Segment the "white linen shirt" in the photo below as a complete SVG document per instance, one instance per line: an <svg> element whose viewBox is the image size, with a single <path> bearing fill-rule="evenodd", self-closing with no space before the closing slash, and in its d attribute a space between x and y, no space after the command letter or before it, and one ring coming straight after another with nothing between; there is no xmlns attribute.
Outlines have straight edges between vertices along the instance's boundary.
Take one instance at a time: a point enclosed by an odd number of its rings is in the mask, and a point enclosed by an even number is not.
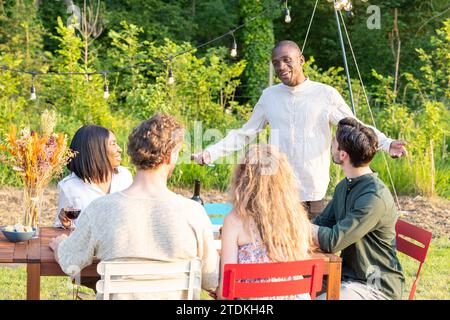
<svg viewBox="0 0 450 320"><path fill-rule="evenodd" d="M265 89L255 107L249 120L239 129L230 131L226 137L217 143L206 148L210 155L212 161L242 149L262 131L270 123L270 134L269 143L273 145L286 154L299 183L301 201L316 201L324 198L329 183L330 151L332 136L331 125L336 125L342 118L354 116L351 110L337 90L331 86L306 79L302 84L292 87L281 84L275 85ZM388 152L392 140L376 129L372 127L379 138L379 146Z"/></svg>
<svg viewBox="0 0 450 320"><path fill-rule="evenodd" d="M73 173L62 179L58 184L58 195L59 193L58 206L54 226L55 227L63 227L58 217L59 212L64 208L67 200L71 197L79 197L81 204L81 215L84 209L94 200L102 196L106 195L97 185L85 182ZM133 180L131 172L126 167L118 166L118 173L113 173L110 190L110 193L121 191L127 188L132 184ZM75 227L78 219L72 221Z"/></svg>

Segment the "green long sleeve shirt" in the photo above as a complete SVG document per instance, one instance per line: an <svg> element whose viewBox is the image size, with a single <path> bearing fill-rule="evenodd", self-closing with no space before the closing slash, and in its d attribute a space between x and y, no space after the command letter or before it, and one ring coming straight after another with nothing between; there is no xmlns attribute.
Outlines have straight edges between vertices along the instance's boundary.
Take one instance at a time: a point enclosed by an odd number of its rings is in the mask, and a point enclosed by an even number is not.
<svg viewBox="0 0 450 320"><path fill-rule="evenodd" d="M318 238L320 247L323 251L335 253L341 251L342 264L342 281L359 281L372 285L389 298L394 299L400 299L404 282L403 272L396 254L395 227L397 219L397 210L390 191L378 177L376 172L351 179L344 179L336 186L333 198L322 213L312 223L319 225Z"/></svg>

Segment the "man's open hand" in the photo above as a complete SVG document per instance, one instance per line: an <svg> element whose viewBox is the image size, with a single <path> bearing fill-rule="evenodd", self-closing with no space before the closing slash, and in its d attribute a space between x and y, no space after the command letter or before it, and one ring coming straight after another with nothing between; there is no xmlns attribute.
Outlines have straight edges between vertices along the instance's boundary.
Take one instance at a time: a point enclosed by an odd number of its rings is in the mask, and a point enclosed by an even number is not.
<svg viewBox="0 0 450 320"><path fill-rule="evenodd" d="M191 155L191 160L193 160L199 164L202 165L209 164L210 162L210 155L208 151L204 151L202 152L196 153Z"/></svg>
<svg viewBox="0 0 450 320"><path fill-rule="evenodd" d="M405 156L407 153L407 151L405 147L406 143L407 142L396 140L392 142L390 146L389 153L392 158L399 158Z"/></svg>

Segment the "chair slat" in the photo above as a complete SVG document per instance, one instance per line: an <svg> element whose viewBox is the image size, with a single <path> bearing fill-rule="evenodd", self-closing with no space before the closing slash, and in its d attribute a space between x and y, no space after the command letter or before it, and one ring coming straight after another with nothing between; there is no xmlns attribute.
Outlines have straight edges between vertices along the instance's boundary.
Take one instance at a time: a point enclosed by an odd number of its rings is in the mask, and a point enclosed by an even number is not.
<svg viewBox="0 0 450 320"><path fill-rule="evenodd" d="M403 253L420 262L424 262L426 255L426 251L424 252L423 248L420 247L400 237L398 237L396 241L397 243L397 249L398 251Z"/></svg>
<svg viewBox="0 0 450 320"><path fill-rule="evenodd" d="M156 262L152 261L151 263L139 262L110 261L107 265L109 270L110 275L127 275L131 274L133 275L172 274L176 274L186 272L190 272L191 268L191 263L185 261L168 263L166 262ZM105 263L99 263L97 267L97 272L102 276L105 272ZM196 269L198 270L201 264L200 260L196 262L192 262L197 264Z"/></svg>
<svg viewBox="0 0 450 320"><path fill-rule="evenodd" d="M403 235L415 240L421 243L425 246L427 246L430 242L432 238L432 234L431 232L413 225L405 221L398 219L397 223L396 224L396 233L399 235Z"/></svg>
<svg viewBox="0 0 450 320"><path fill-rule="evenodd" d="M201 289L201 277L194 277L192 282L192 286L189 286L190 283L189 278L179 279L149 280L142 280L138 281L128 280L124 281L120 280L116 280L110 281L109 286L109 293L112 294L137 293L154 293L163 292L178 291L189 290L189 288L196 289ZM104 289L105 281L101 280L96 283L96 288L99 293L104 293Z"/></svg>
<svg viewBox="0 0 450 320"><path fill-rule="evenodd" d="M296 275L310 275L314 264L322 264L324 261L317 259L311 259L311 260L288 262L266 263L263 268L260 264L230 264L230 267L235 266L241 266L236 269L236 279L247 279L251 278L254 279L263 278L282 277L286 277Z"/></svg>
<svg viewBox="0 0 450 320"><path fill-rule="evenodd" d="M307 278L305 279L295 280L275 282L247 283L243 282L239 282L235 284L235 289L239 294L237 295L241 298L249 298L285 296L294 295L305 293L309 293L311 285L311 278Z"/></svg>

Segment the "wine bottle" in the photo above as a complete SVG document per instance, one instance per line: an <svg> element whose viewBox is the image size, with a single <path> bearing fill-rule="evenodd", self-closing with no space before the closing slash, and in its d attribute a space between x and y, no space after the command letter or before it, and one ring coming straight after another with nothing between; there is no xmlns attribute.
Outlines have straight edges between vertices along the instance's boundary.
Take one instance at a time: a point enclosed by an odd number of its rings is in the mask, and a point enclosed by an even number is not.
<svg viewBox="0 0 450 320"><path fill-rule="evenodd" d="M194 182L194 194L192 198L191 199L195 201L200 203L203 207L204 203L201 197L200 196L200 189L201 183L200 185L200 180L196 179Z"/></svg>

